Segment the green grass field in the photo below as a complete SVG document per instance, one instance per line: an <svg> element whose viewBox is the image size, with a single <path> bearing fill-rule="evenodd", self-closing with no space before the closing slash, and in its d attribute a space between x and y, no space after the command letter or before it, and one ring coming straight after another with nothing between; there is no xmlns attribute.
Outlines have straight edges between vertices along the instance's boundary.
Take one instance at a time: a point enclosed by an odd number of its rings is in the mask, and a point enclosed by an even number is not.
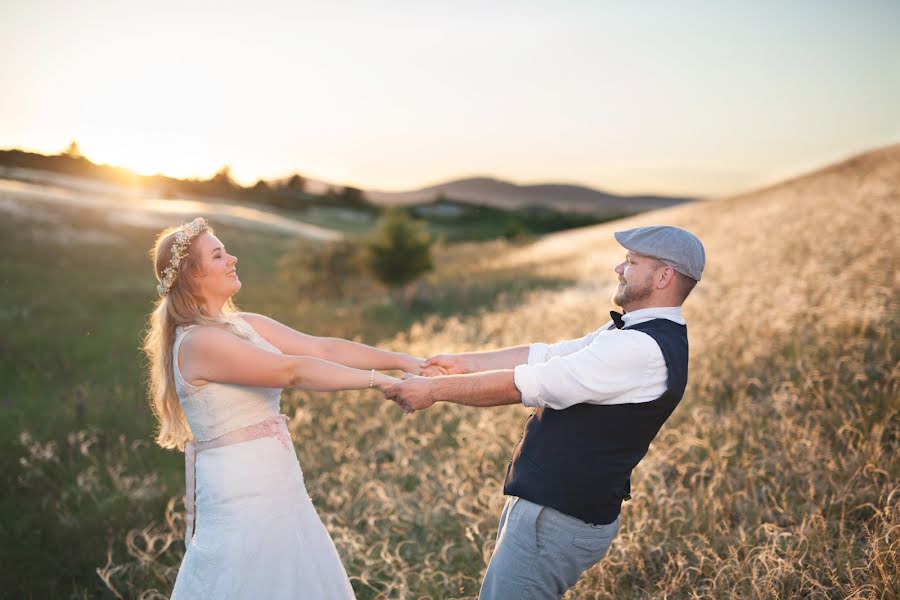
<svg viewBox="0 0 900 600"><path fill-rule="evenodd" d="M95 571L98 556L104 555L110 531L132 527L161 515L169 496L181 486L178 457L150 447L153 424L148 418L142 358L138 352L142 329L153 300L153 279L146 253L152 240L151 231L105 225L95 212L46 207L46 211L65 226L13 218L0 222L0 331L0 378L3 382L0 418L0 463L7 490L0 504L4 560L1 589L35 593L35 597L63 596L76 589L99 593ZM245 266L248 290L257 282L272 281L278 251L290 241L274 235L222 229L222 236L231 236ZM67 240L72 231L107 231L116 241L98 244ZM21 462L29 457L30 439L54 456L34 471ZM114 490L119 484L129 489L150 475L136 503ZM109 472L116 459L121 461L121 472ZM97 462L97 452L110 458Z"/></svg>

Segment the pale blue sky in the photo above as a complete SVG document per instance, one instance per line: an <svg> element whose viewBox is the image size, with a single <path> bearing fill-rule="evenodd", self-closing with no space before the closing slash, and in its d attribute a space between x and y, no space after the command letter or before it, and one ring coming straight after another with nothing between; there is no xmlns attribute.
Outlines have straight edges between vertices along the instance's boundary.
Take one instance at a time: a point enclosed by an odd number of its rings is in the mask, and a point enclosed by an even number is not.
<svg viewBox="0 0 900 600"><path fill-rule="evenodd" d="M371 189L407 189L461 176L488 174L521 182L578 182L618 192L725 194L770 182L875 146L900 141L900 1L712 2L527 2L417 1L241 2L0 0L0 146L55 152L76 138L85 154L94 160L180 176L208 176L226 162L243 182L294 172Z"/></svg>

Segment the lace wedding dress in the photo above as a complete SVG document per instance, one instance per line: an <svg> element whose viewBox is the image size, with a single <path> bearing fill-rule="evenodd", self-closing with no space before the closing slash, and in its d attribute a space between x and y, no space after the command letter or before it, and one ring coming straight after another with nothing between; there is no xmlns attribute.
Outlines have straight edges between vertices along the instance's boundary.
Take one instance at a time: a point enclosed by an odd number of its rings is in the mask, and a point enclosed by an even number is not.
<svg viewBox="0 0 900 600"><path fill-rule="evenodd" d="M176 389L197 445L186 450L188 513L193 513L193 479L196 472L196 531L188 524L187 548L172 594L173 600L202 598L255 599L354 599L352 588L333 543L316 512L305 487L302 474L284 417L280 416L280 389L250 387L212 382L199 387L184 381L178 366L178 348L193 326L179 327L173 349ZM244 321L240 321L254 344L273 352L279 352Z"/></svg>

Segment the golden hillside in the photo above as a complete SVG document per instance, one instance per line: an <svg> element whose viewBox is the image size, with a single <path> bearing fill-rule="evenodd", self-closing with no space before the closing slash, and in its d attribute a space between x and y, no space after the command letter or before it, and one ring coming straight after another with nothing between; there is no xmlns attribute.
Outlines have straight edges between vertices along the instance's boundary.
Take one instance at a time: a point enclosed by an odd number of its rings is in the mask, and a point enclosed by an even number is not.
<svg viewBox="0 0 900 600"><path fill-rule="evenodd" d="M607 558L586 574L569 598L881 598L900 597L900 419L897 291L900 226L900 145L862 155L822 171L744 195L648 213L623 221L547 237L533 244L483 256L480 268L500 270L523 266L577 282L564 290L531 292L521 301L503 298L474 317L425 321L386 345L420 354L481 349L580 336L606 322L615 279L612 270L624 253L611 236L614 230L649 224L672 224L694 231L705 243L709 262L703 280L685 306L692 356L687 395L632 476L633 500L624 506L621 530ZM361 598L474 598L491 551L501 507L503 472L528 411L521 406L479 410L444 404L408 418L376 395L288 393L286 402L307 485ZM173 502L167 523L128 533L130 563L112 562L98 572L122 590L151 576L162 590L171 584L180 556L178 504ZM144 553L139 549L167 543L164 552Z"/></svg>
<svg viewBox="0 0 900 600"><path fill-rule="evenodd" d="M553 235L496 260L495 268L529 264L542 271L577 278L579 283L566 291L534 293L525 304L462 322L430 322L410 334L409 343L417 353L474 349L580 336L606 322L615 280L612 270L624 254L611 235L616 230L651 224L672 224L694 231L705 243L709 262L702 282L685 305L692 353L690 382L683 402L635 473L635 500L625 506L622 531L607 560L582 581L573 597L688 597L692 592L728 598L734 585L747 597L835 594L839 597L879 597L886 585L899 594L900 527L900 406L897 334L900 279L900 145L859 156L829 168L752 193L645 214L614 223ZM471 428L473 447L492 430L509 450L519 433L521 417L496 410L474 414L457 412ZM491 492L486 501L493 515L501 507L498 472L485 473Z"/></svg>

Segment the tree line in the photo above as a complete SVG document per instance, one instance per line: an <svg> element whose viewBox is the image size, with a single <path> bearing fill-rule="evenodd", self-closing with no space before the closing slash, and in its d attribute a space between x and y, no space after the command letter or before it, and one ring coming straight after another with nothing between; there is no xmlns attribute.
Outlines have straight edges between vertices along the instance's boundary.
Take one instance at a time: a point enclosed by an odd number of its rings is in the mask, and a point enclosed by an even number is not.
<svg viewBox="0 0 900 600"><path fill-rule="evenodd" d="M85 177L116 184L139 188L157 193L163 198L172 198L180 196L215 196L240 201L248 201L301 210L311 205L322 204L347 206L374 214L378 210L368 202L362 190L348 186L327 188L323 194L311 194L307 188L307 179L299 173L274 181L259 180L252 186L243 186L233 178L230 166L225 165L208 179L191 178L180 179L159 174L146 176L138 175L125 168L95 163L81 154L77 141L72 141L62 154L48 155L15 149L0 150L0 166L45 170L66 175Z"/></svg>

